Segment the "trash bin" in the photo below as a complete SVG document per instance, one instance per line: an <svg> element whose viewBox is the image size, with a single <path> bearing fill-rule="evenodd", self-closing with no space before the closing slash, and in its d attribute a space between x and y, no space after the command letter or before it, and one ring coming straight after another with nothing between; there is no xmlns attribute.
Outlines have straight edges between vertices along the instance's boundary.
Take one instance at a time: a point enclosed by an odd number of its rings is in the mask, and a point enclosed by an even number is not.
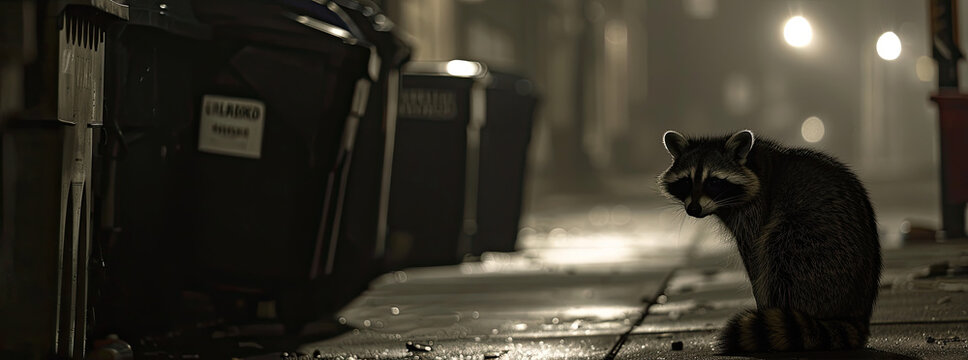
<svg viewBox="0 0 968 360"><path fill-rule="evenodd" d="M58 290L62 285L58 278L58 264L62 258L58 241L60 236L62 147L69 127L51 122L43 123L35 119L19 121L6 117L3 132L3 161L2 165L3 183L3 235L0 241L5 256L0 259L0 266L4 269L0 283L3 287L4 297L0 302L0 333L6 334L0 357L23 358L39 358L57 353L66 356L70 352L62 347L64 338L56 335L58 322L63 314L58 306ZM75 341L87 338L82 334L77 334Z"/></svg>
<svg viewBox="0 0 968 360"><path fill-rule="evenodd" d="M197 97L197 143L190 170L191 181L183 196L190 200L192 239L199 290L215 292L216 306L228 321L241 322L280 317L290 331L299 331L301 325L319 315L313 288L319 284L311 270L317 243L328 245L334 220L338 218L336 204L360 119L367 104L371 80L377 76L373 49L347 27L339 9L306 1L299 6L281 2L249 1L197 1L195 10L200 20L212 26L214 41L211 48L201 54L196 75Z"/></svg>
<svg viewBox="0 0 968 360"><path fill-rule="evenodd" d="M126 339L136 339L149 333L166 331L185 319L179 317L180 294L192 274L186 249L190 249L188 201L181 195L191 179L186 176L191 157L189 140L193 134L195 60L191 55L205 48L211 29L195 20L189 0L168 1L161 8L156 1L133 0L117 10L128 17L127 21L118 23L107 32L103 141L98 144L95 154L93 183L94 187L95 250L105 266L97 275L91 285L97 320L94 324L94 335L100 338L115 333Z"/></svg>
<svg viewBox="0 0 968 360"><path fill-rule="evenodd" d="M398 118L391 180L386 257L389 270L408 267L451 264L459 262L471 249L472 238L476 232L476 210L480 131L484 123L487 71L483 64L459 60L447 62L413 62L405 67L398 107Z"/></svg>
<svg viewBox="0 0 968 360"><path fill-rule="evenodd" d="M298 6L262 1L164 1L129 0L125 2L52 2L50 29L38 40L49 65L30 75L52 89L50 108L17 121L17 132L4 132L3 171L5 188L36 189L57 185L56 196L36 198L29 211L4 205L4 220L13 214L38 214L37 220L4 227L5 234L17 230L15 241L55 236L28 250L50 270L49 298L58 300L46 314L57 321L36 348L67 356L83 357L89 313L97 313L95 333L115 332L128 340L217 317L242 321L260 317L282 317L290 325L313 319L314 287L310 263L316 240L328 234L335 215L322 210L334 208L324 194L341 194L340 183L326 182L336 174L348 173L347 155L376 70L373 46L362 41L335 9L307 1ZM217 314L186 314L185 294L194 291L212 295ZM54 156L64 161L48 167L19 171L27 162ZM88 265L103 262L108 266L86 286ZM88 311L86 288L90 290L96 311ZM4 204L22 204L24 199L3 197ZM56 144L55 149L34 149L39 144ZM35 317L14 324L46 322ZM401 61L384 64L388 72ZM95 242L86 242L92 228ZM66 271L57 273L58 261Z"/></svg>
<svg viewBox="0 0 968 360"><path fill-rule="evenodd" d="M522 208L527 157L533 126L533 116L537 101L531 81L519 76L491 71L489 75L490 80L486 93L486 122L481 130L479 179L477 202L477 232L472 242L471 251L472 255L479 255L486 251L512 252L515 248Z"/></svg>
<svg viewBox="0 0 968 360"><path fill-rule="evenodd" d="M126 321L139 324L127 339L181 325L220 319L234 324L282 320L290 331L298 331L302 324L333 312L363 289L380 267L375 252L382 187L388 129L392 130L396 96L388 97L399 85L397 68L408 58L409 50L392 32L392 23L371 9L368 17L351 2L318 4L310 1L267 2L263 1L223 2L192 2L191 15L209 31L200 39L135 36L132 29L127 36L138 41L129 51L130 72L120 79L117 129L108 125L118 144L110 143L104 172L105 203L118 203L113 209L105 205L106 219L114 219L112 241L127 244L113 250L109 263L129 271L114 277L131 278L145 273L144 286L121 280L114 298L133 301L108 308L116 313L139 314ZM156 305L161 311L135 311Z"/></svg>
<svg viewBox="0 0 968 360"><path fill-rule="evenodd" d="M405 68L400 98L391 187L387 260L390 269L418 266L445 265L459 262L467 255L479 255L486 251L514 251L523 197L523 184L536 100L531 82L522 77L496 72L489 72L484 64L459 60L445 62L414 62Z"/></svg>
<svg viewBox="0 0 968 360"><path fill-rule="evenodd" d="M374 46L380 60L378 76L371 87L365 115L361 118L347 163L348 170L340 179L342 191L335 197L333 213L337 216L328 236L333 240L326 244L319 239L314 255L312 274L326 283L321 286L324 310L334 312L364 291L372 279L383 273L383 247L386 228L386 214L389 195L390 167L392 163L393 143L400 83L400 68L410 57L410 47L402 41L392 21L384 15L378 6L370 1L340 0L335 2L349 18L347 23L355 25L366 42Z"/></svg>

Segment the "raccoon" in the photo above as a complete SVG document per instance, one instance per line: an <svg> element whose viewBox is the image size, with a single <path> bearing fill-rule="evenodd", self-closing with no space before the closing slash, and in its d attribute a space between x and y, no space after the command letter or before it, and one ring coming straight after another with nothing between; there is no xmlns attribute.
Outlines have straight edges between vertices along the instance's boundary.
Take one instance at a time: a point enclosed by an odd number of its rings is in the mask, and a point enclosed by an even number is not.
<svg viewBox="0 0 968 360"><path fill-rule="evenodd" d="M669 198L682 203L688 215L699 218L715 215L733 236L752 285L757 309L739 313L730 320L720 335L720 348L725 354L758 352L851 349L865 346L882 266L881 253L874 212L866 190L856 176L843 164L832 157L813 150L784 147L772 141L754 138L753 131L743 130L731 135L716 137L686 137L672 130L664 133L663 142L674 162L658 179L660 191Z"/></svg>

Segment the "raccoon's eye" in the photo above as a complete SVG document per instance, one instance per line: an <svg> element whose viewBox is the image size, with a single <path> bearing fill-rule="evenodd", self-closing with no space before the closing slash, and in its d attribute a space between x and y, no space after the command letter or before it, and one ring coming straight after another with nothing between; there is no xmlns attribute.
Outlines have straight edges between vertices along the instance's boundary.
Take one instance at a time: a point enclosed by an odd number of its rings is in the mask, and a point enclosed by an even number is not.
<svg viewBox="0 0 968 360"><path fill-rule="evenodd" d="M713 194L717 194L723 191L726 185L726 180L715 177L711 177L706 180L705 185L707 192Z"/></svg>
<svg viewBox="0 0 968 360"><path fill-rule="evenodd" d="M678 198L683 199L690 193L692 186L692 182L690 178L684 177L672 182L666 184L667 189L670 194Z"/></svg>

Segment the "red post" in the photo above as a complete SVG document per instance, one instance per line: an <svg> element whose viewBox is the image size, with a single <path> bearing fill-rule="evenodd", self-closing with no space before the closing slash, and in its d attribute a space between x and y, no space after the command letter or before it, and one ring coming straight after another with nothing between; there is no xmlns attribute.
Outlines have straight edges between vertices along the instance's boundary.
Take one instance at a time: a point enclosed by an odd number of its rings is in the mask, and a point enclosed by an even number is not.
<svg viewBox="0 0 968 360"><path fill-rule="evenodd" d="M940 134L942 213L942 224L946 238L965 238L965 213L968 202L968 95L955 92L942 92L931 97L934 102L938 104L940 116L939 127Z"/></svg>
<svg viewBox="0 0 968 360"><path fill-rule="evenodd" d="M940 115L939 127L941 148L940 152L941 164L940 185L941 195L942 227L946 238L965 238L965 207L968 200L968 127L968 96L959 92L958 73L958 63L964 56L959 45L958 33L957 0L929 0L930 28L930 41L932 45L932 55L938 65L938 82L939 92L931 99L938 104Z"/></svg>

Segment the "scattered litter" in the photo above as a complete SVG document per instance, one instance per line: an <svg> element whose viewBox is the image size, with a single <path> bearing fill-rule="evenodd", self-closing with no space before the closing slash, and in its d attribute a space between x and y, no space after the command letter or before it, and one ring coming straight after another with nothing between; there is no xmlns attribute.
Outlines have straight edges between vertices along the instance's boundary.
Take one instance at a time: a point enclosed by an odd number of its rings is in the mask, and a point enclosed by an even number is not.
<svg viewBox="0 0 968 360"><path fill-rule="evenodd" d="M926 338L926 342L930 344L937 344L942 345L942 346L952 342L962 342L966 340L964 339L959 338L961 337L955 336L944 338L936 339L936 338L929 336Z"/></svg>
<svg viewBox="0 0 968 360"><path fill-rule="evenodd" d="M671 343L671 347L673 351L679 351L683 350L683 342L681 341L675 341Z"/></svg>
<svg viewBox="0 0 968 360"><path fill-rule="evenodd" d="M493 352L485 353L483 357L485 359L498 359L502 357L504 355L508 353L508 350L504 350L500 352Z"/></svg>
<svg viewBox="0 0 968 360"><path fill-rule="evenodd" d="M949 267L949 261L944 261L939 263L931 264L928 268L926 274L922 272L922 277L934 277L943 276L947 275Z"/></svg>
<svg viewBox="0 0 968 360"><path fill-rule="evenodd" d="M406 342L406 348L411 352L429 352L433 351L433 341L428 344L421 344L410 341Z"/></svg>

